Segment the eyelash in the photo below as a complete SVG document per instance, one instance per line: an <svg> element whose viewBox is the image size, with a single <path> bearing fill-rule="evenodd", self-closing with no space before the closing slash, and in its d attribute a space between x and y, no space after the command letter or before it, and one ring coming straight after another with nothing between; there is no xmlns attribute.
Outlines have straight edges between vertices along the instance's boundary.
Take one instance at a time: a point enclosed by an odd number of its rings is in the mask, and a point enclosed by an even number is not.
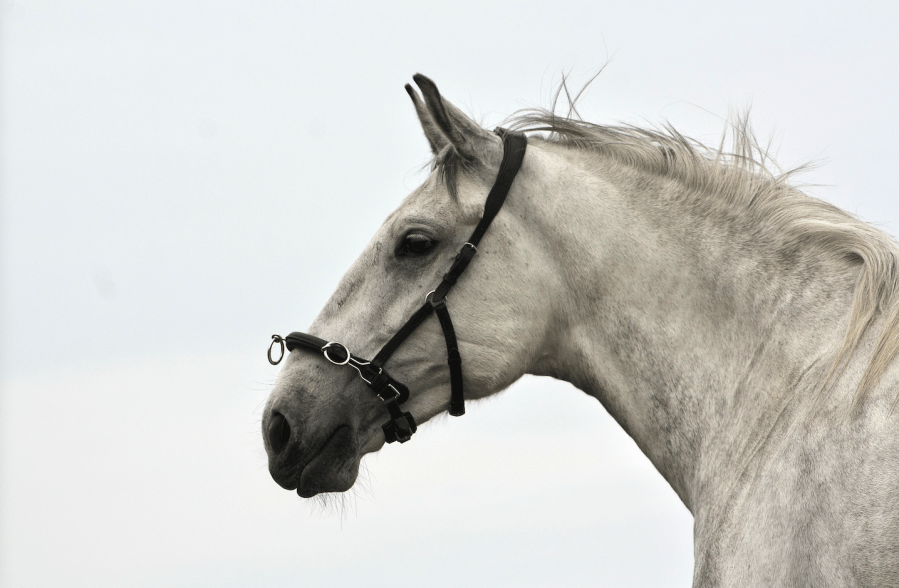
<svg viewBox="0 0 899 588"><path fill-rule="evenodd" d="M429 237L420 233L409 233L403 238L396 251L396 257L420 257L426 255L432 251L436 245L436 241Z"/></svg>

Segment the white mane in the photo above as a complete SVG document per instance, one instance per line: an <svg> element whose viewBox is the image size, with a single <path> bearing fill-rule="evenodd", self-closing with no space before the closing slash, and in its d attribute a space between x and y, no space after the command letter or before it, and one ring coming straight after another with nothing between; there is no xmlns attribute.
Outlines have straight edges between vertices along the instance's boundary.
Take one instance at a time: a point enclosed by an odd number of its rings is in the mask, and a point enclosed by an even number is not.
<svg viewBox="0 0 899 588"><path fill-rule="evenodd" d="M789 184L788 179L804 167L785 172L770 170L776 166L766 150L760 146L750 128L746 117L739 118L730 126L732 145L730 152L724 149L726 133L719 148L710 148L681 134L668 125L661 131L624 125L604 126L558 115L546 110L534 109L521 112L509 122L512 129L540 134L536 139L594 152L645 172L674 179L683 185L685 197L697 199L713 215L719 210L732 216L736 210L747 223L762 221L780 232L784 247L798 250L813 247L835 261L848 259L862 264L857 284L850 323L840 352L822 388L839 375L855 351L863 335L879 315L886 321L856 394L853 409L858 406L899 352L899 245L888 235L835 206L808 196Z"/></svg>

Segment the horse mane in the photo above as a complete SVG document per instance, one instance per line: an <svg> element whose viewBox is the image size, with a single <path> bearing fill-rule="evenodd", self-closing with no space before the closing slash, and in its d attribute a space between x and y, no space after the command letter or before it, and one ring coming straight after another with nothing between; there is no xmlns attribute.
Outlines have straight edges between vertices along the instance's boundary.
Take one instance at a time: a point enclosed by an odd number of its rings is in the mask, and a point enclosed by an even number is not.
<svg viewBox="0 0 899 588"><path fill-rule="evenodd" d="M725 151L726 130L718 148L711 148L683 135L667 124L660 131L628 125L607 126L589 123L577 118L563 117L543 108L520 111L508 122L511 129L535 134L534 138L592 152L645 172L673 179L683 185L685 197L702 198L705 208L729 210L739 209L779 229L785 245L798 251L813 246L835 262L848 259L862 264L857 282L850 320L842 346L828 375L821 385L821 392L842 374L867 330L880 315L885 318L883 328L856 392L851 409L856 410L899 352L899 245L888 235L831 204L806 195L789 183L791 177L809 166L804 166L784 172L775 163L768 150L760 146L748 123L748 116L737 117L730 125L732 148Z"/></svg>

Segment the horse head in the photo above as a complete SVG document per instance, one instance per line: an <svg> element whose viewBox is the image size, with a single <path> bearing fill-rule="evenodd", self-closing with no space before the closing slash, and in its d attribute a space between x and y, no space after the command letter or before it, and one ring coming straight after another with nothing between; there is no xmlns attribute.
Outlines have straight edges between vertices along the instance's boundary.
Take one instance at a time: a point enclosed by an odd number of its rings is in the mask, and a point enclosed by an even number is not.
<svg viewBox="0 0 899 588"><path fill-rule="evenodd" d="M289 353L265 408L261 426L271 474L278 484L304 497L349 489L355 482L362 456L380 449L385 443L384 420L408 426L400 414L408 414L413 427L449 409L453 392L447 359L448 335L440 327L444 318L432 313L415 326L380 369L388 370L394 391L406 384L411 392L399 412L368 386L376 372L349 358L373 358L427 301L456 259L484 215L485 201L504 162L504 143L499 134L485 130L442 97L432 81L419 74L413 78L423 94L406 85L434 157L434 168L428 179L389 216L345 276L304 337L314 342L335 342L321 354L314 343ZM461 380L467 399L481 398L505 388L540 361L553 318L552 302L541 289L554 281L539 242L524 238L529 229L526 209L519 205L533 190L534 177L526 160L511 185L508 205L495 217L468 268L443 302L452 311L452 325L464 363Z"/></svg>

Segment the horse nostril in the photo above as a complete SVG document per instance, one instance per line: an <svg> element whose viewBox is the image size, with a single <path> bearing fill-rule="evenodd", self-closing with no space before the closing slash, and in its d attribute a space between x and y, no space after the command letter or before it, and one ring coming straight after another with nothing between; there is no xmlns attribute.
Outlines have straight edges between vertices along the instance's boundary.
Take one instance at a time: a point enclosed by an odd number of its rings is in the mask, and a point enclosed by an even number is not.
<svg viewBox="0 0 899 588"><path fill-rule="evenodd" d="M270 444L273 452L278 455L287 444L291 435L290 427L286 419L281 413L273 412L268 429L268 435Z"/></svg>

